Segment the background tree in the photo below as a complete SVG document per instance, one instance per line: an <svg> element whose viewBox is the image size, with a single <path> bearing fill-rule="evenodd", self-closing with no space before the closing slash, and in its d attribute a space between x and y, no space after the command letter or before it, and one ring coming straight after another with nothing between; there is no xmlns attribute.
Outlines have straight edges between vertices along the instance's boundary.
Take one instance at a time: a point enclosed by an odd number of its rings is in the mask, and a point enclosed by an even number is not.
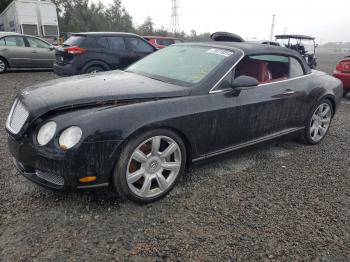
<svg viewBox="0 0 350 262"><path fill-rule="evenodd" d="M144 23L139 26L137 32L141 35L150 35L154 34L154 24L151 17L147 16L144 22Z"/></svg>

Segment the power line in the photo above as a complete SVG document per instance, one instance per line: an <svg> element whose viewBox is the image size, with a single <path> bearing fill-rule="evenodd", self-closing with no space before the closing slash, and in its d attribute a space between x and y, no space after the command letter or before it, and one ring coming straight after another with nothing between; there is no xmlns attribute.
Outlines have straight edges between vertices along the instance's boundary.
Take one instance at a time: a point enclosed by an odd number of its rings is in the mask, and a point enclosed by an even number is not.
<svg viewBox="0 0 350 262"><path fill-rule="evenodd" d="M179 17L178 8L179 10L178 0L171 0L172 5L171 10L171 21L170 30L173 34L177 34L180 30L179 21Z"/></svg>

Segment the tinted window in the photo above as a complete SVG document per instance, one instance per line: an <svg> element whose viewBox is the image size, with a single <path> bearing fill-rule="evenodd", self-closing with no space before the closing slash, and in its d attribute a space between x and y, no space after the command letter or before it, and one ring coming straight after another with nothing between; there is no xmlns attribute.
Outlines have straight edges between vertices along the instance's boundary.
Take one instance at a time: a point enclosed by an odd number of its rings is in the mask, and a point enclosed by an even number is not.
<svg viewBox="0 0 350 262"><path fill-rule="evenodd" d="M115 50L124 50L126 49L124 39L123 37L110 37L106 38L108 39L108 44L109 42L110 49Z"/></svg>
<svg viewBox="0 0 350 262"><path fill-rule="evenodd" d="M98 37L100 38L95 38L94 41L94 47L97 48L102 49L106 49L108 48L108 44L107 39L106 37Z"/></svg>
<svg viewBox="0 0 350 262"><path fill-rule="evenodd" d="M290 72L289 77L292 78L293 78L305 75L304 74L303 67L301 65L299 61L292 57L290 59Z"/></svg>
<svg viewBox="0 0 350 262"><path fill-rule="evenodd" d="M105 49L109 48L108 44L107 39L106 37L87 37L79 46L87 48L100 49Z"/></svg>
<svg viewBox="0 0 350 262"><path fill-rule="evenodd" d="M190 84L198 83L206 77L226 59L235 53L228 50L208 47L192 46L170 46L154 53L140 60L128 68L127 70L151 77L163 81L172 83L182 82Z"/></svg>
<svg viewBox="0 0 350 262"><path fill-rule="evenodd" d="M143 40L138 38L127 38L127 40L131 49L134 51L139 52L150 53L154 51L154 49L151 45L147 43Z"/></svg>
<svg viewBox="0 0 350 262"><path fill-rule="evenodd" d="M24 42L23 37L9 36L10 37L5 37L5 41L7 46L12 46L23 47L25 46Z"/></svg>
<svg viewBox="0 0 350 262"><path fill-rule="evenodd" d="M172 39L156 39L157 44L167 46L169 46L175 43L176 42Z"/></svg>
<svg viewBox="0 0 350 262"><path fill-rule="evenodd" d="M29 37L27 37L27 39L29 43L30 46L34 48L48 48L51 46L45 42L35 38Z"/></svg>
<svg viewBox="0 0 350 262"><path fill-rule="evenodd" d="M78 46L84 41L86 37L84 36L72 36L66 40L63 44L63 45L70 46Z"/></svg>
<svg viewBox="0 0 350 262"><path fill-rule="evenodd" d="M289 61L288 57L284 56L274 55L259 55L257 56L247 56L237 65L236 69L236 73L235 77L243 75L254 77L260 83L266 83L284 80L288 79L289 67Z"/></svg>
<svg viewBox="0 0 350 262"><path fill-rule="evenodd" d="M1 40L0 38L0 46L5 46L5 41L3 37Z"/></svg>

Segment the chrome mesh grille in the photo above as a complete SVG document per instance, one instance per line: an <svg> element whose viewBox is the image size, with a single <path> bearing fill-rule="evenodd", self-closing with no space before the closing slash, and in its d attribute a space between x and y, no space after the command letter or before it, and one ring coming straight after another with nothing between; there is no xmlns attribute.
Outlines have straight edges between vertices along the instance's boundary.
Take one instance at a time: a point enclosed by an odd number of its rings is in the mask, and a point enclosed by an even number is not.
<svg viewBox="0 0 350 262"><path fill-rule="evenodd" d="M7 122L7 129L13 133L18 134L27 120L29 116L29 112L25 107L22 102L17 99L14 103L11 109Z"/></svg>
<svg viewBox="0 0 350 262"><path fill-rule="evenodd" d="M36 171L36 175L40 178L45 180L51 183L59 186L63 186L64 184L64 178L61 176L50 173L40 172L42 171Z"/></svg>

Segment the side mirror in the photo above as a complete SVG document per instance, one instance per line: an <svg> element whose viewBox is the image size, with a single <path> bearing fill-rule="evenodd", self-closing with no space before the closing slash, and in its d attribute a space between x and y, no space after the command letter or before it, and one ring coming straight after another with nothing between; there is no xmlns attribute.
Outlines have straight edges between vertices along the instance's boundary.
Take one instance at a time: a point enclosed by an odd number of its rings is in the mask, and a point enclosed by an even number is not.
<svg viewBox="0 0 350 262"><path fill-rule="evenodd" d="M258 86L259 84L258 80L252 77L244 75L243 75L241 76L240 76L235 79L234 80L231 85L232 88L243 87L251 87Z"/></svg>
<svg viewBox="0 0 350 262"><path fill-rule="evenodd" d="M55 46L53 45L52 44L49 48L50 52L51 51L55 50Z"/></svg>

